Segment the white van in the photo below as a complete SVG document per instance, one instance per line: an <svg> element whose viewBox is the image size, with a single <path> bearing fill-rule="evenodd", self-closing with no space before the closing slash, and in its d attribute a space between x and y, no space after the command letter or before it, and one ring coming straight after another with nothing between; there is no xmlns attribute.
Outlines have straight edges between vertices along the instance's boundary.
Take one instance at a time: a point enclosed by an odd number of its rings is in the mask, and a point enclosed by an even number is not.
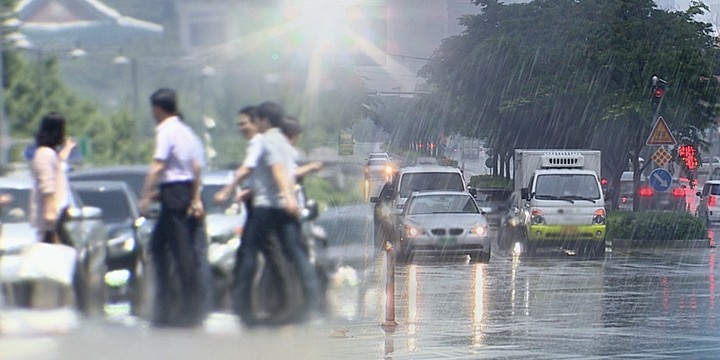
<svg viewBox="0 0 720 360"><path fill-rule="evenodd" d="M370 202L375 203L374 215L375 233L375 242L378 247L388 240L393 241L397 238L397 216L401 213L406 201L413 192L434 191L468 191L467 184L461 171L457 167L433 165L403 167L392 180L386 183L377 197L371 197Z"/></svg>

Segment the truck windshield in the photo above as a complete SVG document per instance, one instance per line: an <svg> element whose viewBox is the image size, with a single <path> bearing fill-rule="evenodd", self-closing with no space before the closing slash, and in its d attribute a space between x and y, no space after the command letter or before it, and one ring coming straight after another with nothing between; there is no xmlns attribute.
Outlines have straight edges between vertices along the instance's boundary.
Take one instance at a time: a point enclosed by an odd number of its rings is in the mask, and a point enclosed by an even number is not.
<svg viewBox="0 0 720 360"><path fill-rule="evenodd" d="M549 199L564 199L579 200L583 199L592 200L596 200L600 199L600 189L595 176L588 174L544 174L537 177L535 192L535 197L540 199L544 198Z"/></svg>
<svg viewBox="0 0 720 360"><path fill-rule="evenodd" d="M425 173L408 173L403 175L400 181L400 197L405 198L409 197L413 192L420 191L464 191L464 186L462 176L458 173L432 172Z"/></svg>

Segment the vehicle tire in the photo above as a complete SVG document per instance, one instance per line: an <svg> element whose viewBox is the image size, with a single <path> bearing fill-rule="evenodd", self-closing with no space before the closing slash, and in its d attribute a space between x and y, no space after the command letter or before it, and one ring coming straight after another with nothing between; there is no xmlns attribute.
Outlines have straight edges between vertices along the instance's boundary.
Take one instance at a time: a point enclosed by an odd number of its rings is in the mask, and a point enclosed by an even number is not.
<svg viewBox="0 0 720 360"><path fill-rule="evenodd" d="M130 276L130 314L136 316L143 318L150 319L152 312L153 295L154 287L154 274L152 270L152 261L150 261L149 255L141 248L137 254Z"/></svg>
<svg viewBox="0 0 720 360"><path fill-rule="evenodd" d="M95 318L104 315L104 308L106 301L107 294L104 277L106 271L100 271L100 274L94 274L89 271L84 261L77 262L73 285L75 296L75 301L77 309L85 316L89 318Z"/></svg>
<svg viewBox="0 0 720 360"><path fill-rule="evenodd" d="M490 249L486 252L479 252L472 255L471 254L470 261L473 263L489 263L490 261L491 255L491 251Z"/></svg>

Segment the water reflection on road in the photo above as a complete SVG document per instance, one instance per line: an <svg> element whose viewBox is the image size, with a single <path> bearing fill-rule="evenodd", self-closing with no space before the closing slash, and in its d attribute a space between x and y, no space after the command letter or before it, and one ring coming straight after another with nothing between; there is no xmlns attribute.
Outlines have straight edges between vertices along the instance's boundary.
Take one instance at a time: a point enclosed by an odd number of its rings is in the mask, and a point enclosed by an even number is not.
<svg viewBox="0 0 720 360"><path fill-rule="evenodd" d="M559 253L530 258L495 251L489 264L469 264L466 258L454 259L418 258L414 264L396 266L395 299L396 329L386 333L380 326L385 320L386 257L372 248L371 206L357 205L349 211L335 211L340 226L328 232L343 239L331 243L345 260L342 273L335 276L330 294L331 315L325 324L249 330L239 326L232 315L215 313L203 329L190 331L157 331L138 321L121 317L100 322L80 323L76 329L62 336L43 334L0 338L1 358L13 353L10 359L63 359L88 358L88 354L109 353L108 359L201 358L324 359L399 359L534 358L547 359L570 358L717 358L720 348L718 333L716 271L716 248L616 250L599 259L581 259Z"/></svg>

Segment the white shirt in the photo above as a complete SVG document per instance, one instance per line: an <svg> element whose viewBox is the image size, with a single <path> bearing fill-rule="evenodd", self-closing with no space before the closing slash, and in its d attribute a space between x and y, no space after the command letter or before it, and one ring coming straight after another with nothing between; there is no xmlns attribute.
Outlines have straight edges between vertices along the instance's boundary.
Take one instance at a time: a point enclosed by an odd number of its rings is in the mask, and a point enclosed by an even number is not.
<svg viewBox="0 0 720 360"><path fill-rule="evenodd" d="M204 154L202 144L191 128L181 121L177 116L173 116L164 120L156 127L154 159L165 162L165 169L161 175L160 184L167 183L189 181L194 180L194 173L192 163L193 159L199 161L201 166L205 165Z"/></svg>

